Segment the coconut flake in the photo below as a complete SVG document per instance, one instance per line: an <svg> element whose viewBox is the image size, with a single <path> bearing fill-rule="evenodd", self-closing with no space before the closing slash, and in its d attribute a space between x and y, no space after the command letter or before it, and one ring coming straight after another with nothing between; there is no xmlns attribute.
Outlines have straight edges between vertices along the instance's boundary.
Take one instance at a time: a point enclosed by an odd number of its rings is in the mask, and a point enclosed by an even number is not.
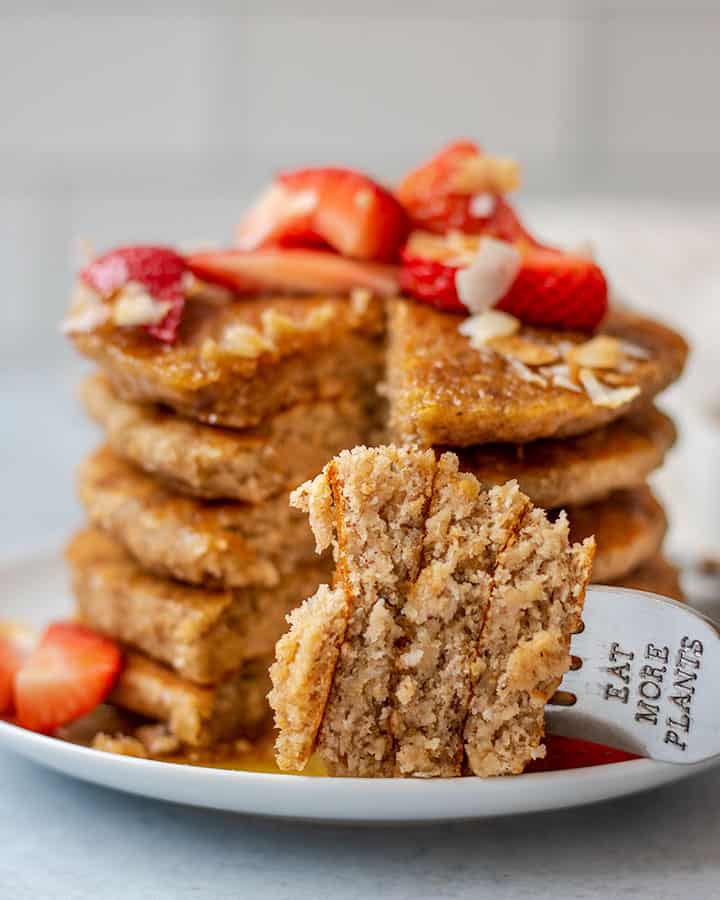
<svg viewBox="0 0 720 900"><path fill-rule="evenodd" d="M484 312L471 316L463 320L457 330L463 335L469 338L471 346L475 349L480 349L494 338L506 337L515 334L520 328L520 321L515 317L499 310L489 309Z"/></svg>
<svg viewBox="0 0 720 900"><path fill-rule="evenodd" d="M515 279L520 268L521 258L519 251L509 243L488 237L483 239L476 254L468 267L459 269L455 275L455 284L459 300L473 313L480 313L490 308L503 297Z"/></svg>
<svg viewBox="0 0 720 900"><path fill-rule="evenodd" d="M93 305L88 305L76 311L70 312L60 325L62 334L90 333L107 322L110 316L110 310L108 307L98 303Z"/></svg>
<svg viewBox="0 0 720 900"><path fill-rule="evenodd" d="M579 373L579 379L593 405L613 409L628 404L640 394L640 388L636 385L625 387L611 388L601 383L590 369L581 369Z"/></svg>
<svg viewBox="0 0 720 900"><path fill-rule="evenodd" d="M153 298L142 285L136 282L129 282L117 296L112 306L112 319L114 324L121 327L131 327L157 324L164 319L171 307L170 303Z"/></svg>
<svg viewBox="0 0 720 900"><path fill-rule="evenodd" d="M469 211L472 216L480 218L487 218L494 212L497 204L496 196L487 192L472 195L469 204Z"/></svg>
<svg viewBox="0 0 720 900"><path fill-rule="evenodd" d="M545 387L547 387L547 380L540 375L529 368L519 360L512 357L505 357L507 363L517 376L523 381Z"/></svg>

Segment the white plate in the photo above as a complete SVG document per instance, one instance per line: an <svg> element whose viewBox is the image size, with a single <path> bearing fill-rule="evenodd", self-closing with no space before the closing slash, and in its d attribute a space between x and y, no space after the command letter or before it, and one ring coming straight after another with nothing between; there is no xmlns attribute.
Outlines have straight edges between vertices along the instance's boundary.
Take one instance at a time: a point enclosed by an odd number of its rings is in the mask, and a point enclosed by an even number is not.
<svg viewBox="0 0 720 900"><path fill-rule="evenodd" d="M497 779L378 780L305 777L204 768L130 758L97 751L36 734L0 721L0 746L48 767L80 779L127 792L175 802L244 813L321 821L374 823L436 821L479 818L565 808L604 800L667 784L711 767L709 762L687 767L641 760L563 772L541 773ZM48 553L0 565L0 618L22 619L36 625L68 614L71 604L62 565L56 554Z"/></svg>

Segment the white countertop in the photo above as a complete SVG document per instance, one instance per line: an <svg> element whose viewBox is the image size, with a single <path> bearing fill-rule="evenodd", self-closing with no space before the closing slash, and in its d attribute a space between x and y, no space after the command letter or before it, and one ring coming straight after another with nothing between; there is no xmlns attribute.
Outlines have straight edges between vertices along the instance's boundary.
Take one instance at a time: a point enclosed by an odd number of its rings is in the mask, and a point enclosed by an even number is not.
<svg viewBox="0 0 720 900"><path fill-rule="evenodd" d="M117 793L72 781L0 751L0 897L14 900L112 898L292 898L298 900L329 896L367 898L483 897L561 900L565 898L635 897L662 900L684 896L701 899L720 896L720 769L654 793L572 811L482 823L368 830L274 822L169 805ZM0 481L5 513L0 521L0 558L41 544L58 544L81 518L73 497L71 470L96 439L94 429L84 421L72 394L81 366L63 375L13 373L0 377L0 406L3 410L0 449Z"/></svg>

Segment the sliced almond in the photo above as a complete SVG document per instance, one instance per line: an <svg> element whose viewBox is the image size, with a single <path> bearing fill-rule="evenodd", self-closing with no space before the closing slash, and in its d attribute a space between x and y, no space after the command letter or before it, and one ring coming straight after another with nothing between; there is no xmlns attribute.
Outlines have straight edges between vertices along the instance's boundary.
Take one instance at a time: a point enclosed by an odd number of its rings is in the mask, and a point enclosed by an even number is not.
<svg viewBox="0 0 720 900"><path fill-rule="evenodd" d="M599 369L616 369L621 361L622 356L618 339L607 335L598 335L588 341L572 347L566 354L566 360L571 367Z"/></svg>
<svg viewBox="0 0 720 900"><path fill-rule="evenodd" d="M157 324L164 319L171 307L170 303L153 298L141 285L131 282L117 295L112 305L112 320L115 325L122 327L133 327Z"/></svg>
<svg viewBox="0 0 720 900"><path fill-rule="evenodd" d="M222 349L226 352L245 358L253 359L258 357L264 353L273 351L275 347L274 343L254 327L241 323L237 323L225 328L221 341Z"/></svg>
<svg viewBox="0 0 720 900"><path fill-rule="evenodd" d="M582 393L582 389L572 377L569 366L563 362L559 364L553 365L543 367L539 370L541 374L549 378L551 382L554 386L578 393Z"/></svg>
<svg viewBox="0 0 720 900"><path fill-rule="evenodd" d="M517 189L520 183L520 170L517 162L511 159L486 156L479 154L467 158L458 163L457 169L451 180L450 190L456 193L472 195L483 193L500 194L508 193Z"/></svg>
<svg viewBox="0 0 720 900"><path fill-rule="evenodd" d="M523 381L543 387L547 387L548 383L546 379L517 359L512 357L505 357L506 361L513 372Z"/></svg>
<svg viewBox="0 0 720 900"><path fill-rule="evenodd" d="M491 309L464 319L458 327L458 331L463 335L469 338L471 346L476 349L480 349L493 339L507 337L516 333L521 327L520 320L513 316L498 310Z"/></svg>
<svg viewBox="0 0 720 900"><path fill-rule="evenodd" d="M63 334L74 334L91 333L108 321L110 317L110 310L108 306L98 303L79 307L70 311L61 324L60 329Z"/></svg>
<svg viewBox="0 0 720 900"><path fill-rule="evenodd" d="M365 288L354 288L350 293L351 306L354 313L358 315L364 315L368 308L373 295L371 291Z"/></svg>
<svg viewBox="0 0 720 900"><path fill-rule="evenodd" d="M490 347L498 353L517 360L529 366L540 366L552 364L560 358L559 352L553 347L546 345L542 345L518 335L512 335L493 338L489 343Z"/></svg>
<svg viewBox="0 0 720 900"><path fill-rule="evenodd" d="M600 381L590 369L581 369L579 373L579 379L588 396L594 405L614 409L628 404L640 394L640 388L636 385L624 387L612 388L605 385Z"/></svg>
<svg viewBox="0 0 720 900"><path fill-rule="evenodd" d="M648 349L632 342L620 339L619 344L622 353L626 356L636 359L644 360L649 359L652 355Z"/></svg>

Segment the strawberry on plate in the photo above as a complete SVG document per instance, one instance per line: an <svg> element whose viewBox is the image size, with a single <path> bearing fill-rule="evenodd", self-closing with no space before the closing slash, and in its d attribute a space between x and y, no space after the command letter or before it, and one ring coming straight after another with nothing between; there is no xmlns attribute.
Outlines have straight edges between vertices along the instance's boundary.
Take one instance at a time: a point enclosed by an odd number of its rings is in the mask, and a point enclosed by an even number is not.
<svg viewBox="0 0 720 900"><path fill-rule="evenodd" d="M525 228L515 212L502 195L518 187L519 170L513 161L485 156L474 141L460 140L450 144L428 161L405 176L395 191L415 227L442 234L455 229L470 234L486 234L505 241L523 240L530 245L537 243Z"/></svg>
<svg viewBox="0 0 720 900"><path fill-rule="evenodd" d="M555 735L546 735L545 742L547 753L546 758L532 761L526 768L525 773L538 772L547 772L581 768L640 759L637 755L589 741Z"/></svg>
<svg viewBox="0 0 720 900"><path fill-rule="evenodd" d="M440 236L425 232L413 232L402 253L400 283L403 291L418 300L446 311L464 314L477 313L492 307L515 316L525 324L543 327L592 331L599 323L607 311L607 285L601 269L593 262L585 258L527 244L523 241L507 242L484 236L473 236L456 233Z"/></svg>
<svg viewBox="0 0 720 900"><path fill-rule="evenodd" d="M14 623L0 623L0 715L6 715L12 711L14 704L13 694L15 677L29 653L35 641L35 633L30 629Z"/></svg>
<svg viewBox="0 0 720 900"><path fill-rule="evenodd" d="M51 624L15 675L14 695L17 723L23 727L43 733L49 733L89 712L105 698L112 688L121 668L122 660L120 650L112 641L79 624L62 622Z"/></svg>
<svg viewBox="0 0 720 900"><path fill-rule="evenodd" d="M407 233L406 217L402 208L394 196L366 175L349 169L325 167L304 169L280 174L236 228L235 244L239 249L250 251L271 247L331 248L345 257L369 261L393 261Z"/></svg>
<svg viewBox="0 0 720 900"><path fill-rule="evenodd" d="M163 316L158 320L145 325L148 334L165 343L172 343L176 338L184 306L183 278L185 271L185 263L182 257L170 248L150 245L136 245L116 248L96 258L80 272L80 279L104 300L116 298L125 289L142 287L147 297L157 305Z"/></svg>
<svg viewBox="0 0 720 900"><path fill-rule="evenodd" d="M282 292L291 294L346 293L355 288L364 288L382 296L391 296L398 293L398 268L390 265L352 260L327 251L291 249L268 249L252 252L235 250L204 252L191 255L187 260L188 269L199 279L226 287L239 294Z"/></svg>

